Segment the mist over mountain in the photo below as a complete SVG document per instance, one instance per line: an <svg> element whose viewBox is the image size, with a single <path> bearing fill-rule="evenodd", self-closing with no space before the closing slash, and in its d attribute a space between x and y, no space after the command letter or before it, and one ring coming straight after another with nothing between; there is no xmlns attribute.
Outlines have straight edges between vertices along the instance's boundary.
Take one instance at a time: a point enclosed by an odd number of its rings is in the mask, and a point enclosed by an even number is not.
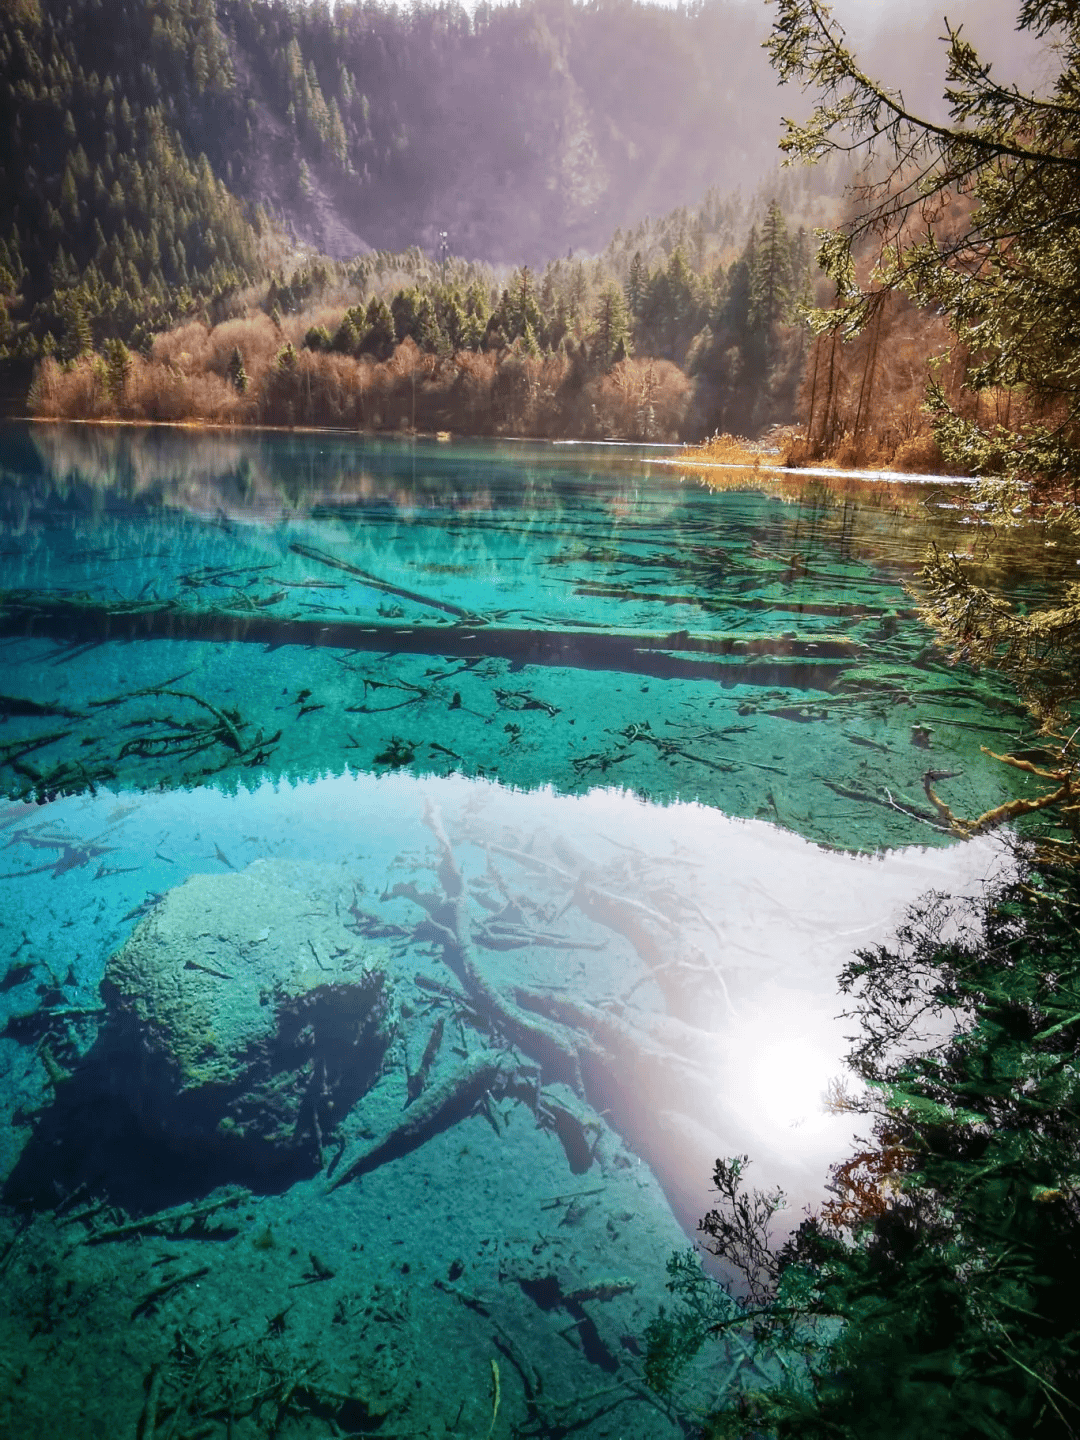
<svg viewBox="0 0 1080 1440"><path fill-rule="evenodd" d="M949 117L944 97L947 50L944 39L950 26L976 47L981 60L992 65L994 76L1028 88L1038 86L1051 41L1017 29L1017 6L1014 0L910 0L900 9L885 0L837 0L830 8L845 30L848 44L854 50L864 70L892 89L900 89L908 105L919 114L941 123Z"/></svg>
<svg viewBox="0 0 1080 1440"><path fill-rule="evenodd" d="M453 254L496 262L537 264L569 250L598 251L615 229L699 200L709 187L752 189L776 162L781 112L801 111L805 98L777 86L761 46L771 19L769 7L738 0L712 0L671 8L629 0L529 0L505 6L418 3L409 8L269 0L7 0L0 12L0 123L11 144L0 160L0 216L5 240L16 223L24 262L33 270L56 263L58 249L83 269L96 218L107 240L120 208L111 188L118 180L128 202L141 198L133 176L116 173L124 155L156 170L163 147L195 170L205 154L213 179L251 207L259 204L297 238L335 257L416 245L433 254L444 231ZM918 3L902 18L872 5L849 6L853 41L921 102L941 93L936 36L944 25ZM1003 0L966 1L952 12L999 52L1010 40ZM136 213L130 224L146 241L148 223ZM214 256L175 269L203 271ZM230 251L246 251L233 224Z"/></svg>
<svg viewBox="0 0 1080 1440"><path fill-rule="evenodd" d="M506 6L417 3L410 7L287 0L5 0L0 9L0 126L9 144L0 151L0 357L25 383L32 363L54 353L65 363L119 340L149 353L152 337L196 316L208 324L245 308L245 287L305 261L296 243L338 259L407 251L401 284L430 283L424 267L442 253L506 267L597 257L590 269L546 275L543 329L528 332L540 345L589 336L608 284L626 288L635 257L641 296L647 281L662 289L635 315L633 344L681 365L705 325L711 334L695 348L693 364L719 373L742 345L740 326L780 323L771 301L764 312L751 295L759 268L750 228L775 200L795 231L821 222L844 182L837 170L777 172L781 112L800 113L807 97L777 85L762 47L773 11L745 0L712 0L671 8L629 0L528 0ZM890 81L940 93L939 25L916 2L903 22L892 15L855 27ZM505 317L486 329L500 302L494 274L455 272L476 345L525 336L525 327ZM346 309L377 290L394 299L385 263L372 257L375 268L350 272ZM461 325L416 326L401 313L395 331L457 345ZM274 294L286 314L326 292L309 278ZM779 370L773 344L727 388L746 389L759 372ZM791 256L792 277L804 275L813 246L803 234ZM969 0L956 14L995 19L1003 0L980 10ZM1006 28L995 22L988 37L998 43Z"/></svg>
<svg viewBox="0 0 1080 1440"><path fill-rule="evenodd" d="M213 160L237 185L330 254L354 253L360 243L377 248L434 247L444 229L455 254L497 261L541 261L568 248L600 249L615 226L695 200L710 185L752 180L768 162L776 115L760 40L760 17L727 0L678 12L621 0L583 6L560 0L537 0L518 6L479 6L471 17L458 6L419 7L410 11L358 6L218 5L234 59L235 91L251 124L250 135L218 133ZM746 87L747 61L763 83Z"/></svg>
<svg viewBox="0 0 1080 1440"><path fill-rule="evenodd" d="M456 254L498 261L542 260L570 248L599 249L618 225L695 200L710 186L751 182L771 160L778 108L761 46L762 14L729 0L675 10L620 0L584 5L552 0L466 11L452 4L398 10L373 4L300 6L267 0L21 0L3 7L2 124L15 143L0 175L0 205L25 230L48 231L47 203L60 213L66 159L81 145L88 160L111 130L116 153L137 145L152 110L192 163L203 153L232 194L265 208L303 239L338 257L373 248L434 247L444 229ZM130 109L132 131L116 130L123 101Z"/></svg>

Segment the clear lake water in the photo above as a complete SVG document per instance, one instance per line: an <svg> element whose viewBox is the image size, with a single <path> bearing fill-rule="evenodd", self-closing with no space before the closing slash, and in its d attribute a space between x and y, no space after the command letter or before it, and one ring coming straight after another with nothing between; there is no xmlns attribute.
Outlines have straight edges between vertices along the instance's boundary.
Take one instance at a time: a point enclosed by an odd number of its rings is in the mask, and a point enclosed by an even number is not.
<svg viewBox="0 0 1080 1440"><path fill-rule="evenodd" d="M974 891L1003 861L993 840L956 843L927 795L927 776L956 814L977 816L1017 791L1017 774L992 757L1031 742L1025 711L1004 683L950 664L933 647L908 589L928 543L968 543L947 493L927 491L920 519L872 500L839 502L821 484L797 504L752 491L715 492L651 449L94 427L9 426L0 431L0 1377L0 1434L113 1437L679 1436L721 1385L753 1384L757 1359L736 1339L712 1349L667 1401L643 1385L643 1331L666 1295L666 1258L692 1242L717 1156L748 1154L752 1183L786 1190L785 1225L822 1199L828 1170L854 1143L852 1116L826 1112L850 1034L835 976L855 949L882 941L923 891Z"/></svg>

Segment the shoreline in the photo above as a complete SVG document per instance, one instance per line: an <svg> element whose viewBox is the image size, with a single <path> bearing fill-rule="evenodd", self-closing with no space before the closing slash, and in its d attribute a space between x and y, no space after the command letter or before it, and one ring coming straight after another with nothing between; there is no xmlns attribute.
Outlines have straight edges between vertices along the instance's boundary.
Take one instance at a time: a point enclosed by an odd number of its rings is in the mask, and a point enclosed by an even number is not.
<svg viewBox="0 0 1080 1440"><path fill-rule="evenodd" d="M698 470L747 471L756 474L778 474L816 478L847 478L917 484L948 484L975 485L978 477L907 471L857 469L842 467L814 466L787 466L762 460L755 463L708 461L694 459L680 462L690 468ZM675 457L670 460L659 459L656 463L673 465L679 463Z"/></svg>
<svg viewBox="0 0 1080 1440"><path fill-rule="evenodd" d="M374 429L334 426L288 426L191 420L159 420L112 417L70 417L24 415L3 417L0 423L15 424L117 428L170 428L199 431L292 434L328 434L399 440L428 440L446 444L454 441L506 443L523 443L554 446L577 446L669 450L685 449L684 442L643 441L608 439L553 438L547 436L470 434L449 431Z"/></svg>
<svg viewBox="0 0 1080 1440"><path fill-rule="evenodd" d="M456 442L529 444L560 447L678 451L690 448L695 442L657 442L611 439L556 438L522 435L471 435L447 431L373 430L328 426L283 426L191 420L154 420L113 417L66 417L25 415L5 417L3 423L51 426L78 426L135 429L170 429L247 434L320 434L400 441L424 440L445 444ZM911 484L956 484L970 487L978 482L976 477L921 472L817 466L789 466L756 457L754 463L704 460L672 454L658 455L649 463L698 471L745 471L770 475L804 476L808 478L845 478Z"/></svg>

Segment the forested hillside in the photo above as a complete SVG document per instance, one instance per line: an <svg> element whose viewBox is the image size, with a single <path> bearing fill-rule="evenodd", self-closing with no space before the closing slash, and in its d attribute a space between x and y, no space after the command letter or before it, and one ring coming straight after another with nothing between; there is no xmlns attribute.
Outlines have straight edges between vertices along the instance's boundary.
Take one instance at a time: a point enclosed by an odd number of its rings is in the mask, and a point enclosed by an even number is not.
<svg viewBox="0 0 1080 1440"><path fill-rule="evenodd" d="M41 416L276 424L657 440L696 437L715 429L755 432L793 417L807 340L796 311L814 292L812 245L805 226L790 227L777 200L752 202L749 218L742 200L710 192L701 204L616 234L599 256L551 261L540 274L523 265L502 278L484 263L429 259L422 251L377 252L348 263L315 259L216 301L217 324L205 313L148 341L135 356L115 337L96 355L89 346L59 362L47 356L30 391L31 408Z"/></svg>
<svg viewBox="0 0 1080 1440"><path fill-rule="evenodd" d="M172 30L142 0L122 0L107 7L98 0L64 8L17 0L0 10L0 125L9 142L0 156L0 212L4 219L0 251L0 341L26 359L56 346L69 359L109 334L140 339L187 313L198 297L209 298L257 275L261 267L253 212L240 204L196 145L190 121L197 114L212 132L217 111L225 109L231 70L224 41L211 12L190 13Z"/></svg>
<svg viewBox="0 0 1080 1440"><path fill-rule="evenodd" d="M505 7L336 5L250 0L8 0L0 11L0 124L10 143L0 157L0 377L20 410L35 362L53 357L69 370L43 372L33 394L37 413L365 424L352 382L311 380L346 362L383 364L406 337L444 370L454 353L484 353L483 380L462 413L450 371L424 391L431 404L381 407L384 424L690 439L717 429L749 433L796 418L799 393L815 453L880 434L891 449L917 427L926 352L918 323L903 402L882 419L876 342L870 361L816 346L810 390L803 384L809 340L797 320L800 302L816 300L813 225L834 222L845 173L776 171L773 150L779 100L760 50L761 15L734 0L670 9L623 0L531 0ZM228 345L158 343L170 376L150 371L129 391L133 351L153 367L156 336L196 322L206 331L257 312L273 321ZM674 369L620 373L616 406L587 390L615 368L652 361ZM177 399L197 351L221 383Z"/></svg>
<svg viewBox="0 0 1080 1440"><path fill-rule="evenodd" d="M478 5L472 17L456 5L387 9L375 5L301 6L225 0L218 12L234 62L240 133L223 134L210 160L224 172L241 148L249 152L233 179L241 192L263 201L330 254L356 253L358 240L377 248L434 247L445 230L454 252L470 258L537 263L569 248L596 251L619 223L694 200L711 184L753 181L770 163L779 104L767 82L748 96L746 69L766 80L761 15L731 0L673 10L621 0L585 5L546 0L515 6Z"/></svg>
<svg viewBox="0 0 1080 1440"><path fill-rule="evenodd" d="M754 174L768 160L762 109L736 97L714 64L720 53L744 52L764 72L757 17L733 2L675 11L623 1L585 6L548 0L468 14L458 6L292 5L273 0L11 0L0 11L0 125L9 142L0 158L0 282L12 320L23 320L54 291L52 331L76 308L129 334L138 319L154 330L190 309L190 296L217 294L257 274L265 210L288 235L340 259L374 248L435 250L444 231L453 254L499 262L534 264L571 249L598 250L618 225L698 199L710 183ZM75 315L66 327L77 338L82 320Z"/></svg>

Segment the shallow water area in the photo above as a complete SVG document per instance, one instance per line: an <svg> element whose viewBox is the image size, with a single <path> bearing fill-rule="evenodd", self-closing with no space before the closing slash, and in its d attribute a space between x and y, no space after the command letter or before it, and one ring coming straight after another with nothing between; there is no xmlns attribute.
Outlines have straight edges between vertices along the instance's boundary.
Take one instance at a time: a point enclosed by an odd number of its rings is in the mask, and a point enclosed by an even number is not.
<svg viewBox="0 0 1080 1440"><path fill-rule="evenodd" d="M958 813L978 814L1009 795L1014 779L986 754L1023 741L1023 714L1007 690L947 666L930 648L903 587L927 537L888 512L711 492L641 453L300 436L209 436L39 428L4 432L0 446L0 706L0 1171L3 1177L0 1431L188 1435L676 1435L716 1377L704 1369L672 1403L642 1384L643 1329L666 1297L664 1264L706 1210L716 1156L749 1153L754 1184L784 1186L792 1225L852 1142L851 1118L822 1110L846 1048L835 977L854 949L880 941L925 888L971 891L1000 863L992 843L950 844L924 788L928 770ZM736 1386L754 1377L737 1346L721 1367Z"/></svg>

